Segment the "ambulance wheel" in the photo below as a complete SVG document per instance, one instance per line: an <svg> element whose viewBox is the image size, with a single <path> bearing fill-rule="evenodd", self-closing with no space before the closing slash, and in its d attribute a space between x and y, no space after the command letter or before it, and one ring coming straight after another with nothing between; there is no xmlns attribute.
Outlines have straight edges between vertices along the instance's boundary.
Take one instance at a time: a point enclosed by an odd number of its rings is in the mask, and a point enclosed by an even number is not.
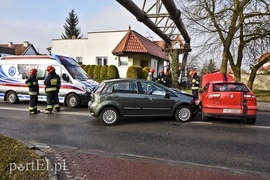
<svg viewBox="0 0 270 180"><path fill-rule="evenodd" d="M67 106L74 108L78 107L80 104L80 99L78 95L73 93L74 94L69 94L67 97L67 98L66 102Z"/></svg>
<svg viewBox="0 0 270 180"><path fill-rule="evenodd" d="M19 100L16 92L14 91L9 91L6 96L7 102L13 104L19 103L18 102Z"/></svg>

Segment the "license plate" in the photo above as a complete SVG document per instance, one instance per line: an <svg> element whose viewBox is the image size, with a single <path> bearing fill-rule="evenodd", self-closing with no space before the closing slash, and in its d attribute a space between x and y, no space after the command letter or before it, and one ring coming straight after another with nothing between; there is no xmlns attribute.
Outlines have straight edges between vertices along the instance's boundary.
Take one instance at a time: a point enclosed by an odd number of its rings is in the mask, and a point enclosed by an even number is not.
<svg viewBox="0 0 270 180"><path fill-rule="evenodd" d="M237 114L241 113L241 109L234 109L224 108L223 111L223 113L239 113Z"/></svg>

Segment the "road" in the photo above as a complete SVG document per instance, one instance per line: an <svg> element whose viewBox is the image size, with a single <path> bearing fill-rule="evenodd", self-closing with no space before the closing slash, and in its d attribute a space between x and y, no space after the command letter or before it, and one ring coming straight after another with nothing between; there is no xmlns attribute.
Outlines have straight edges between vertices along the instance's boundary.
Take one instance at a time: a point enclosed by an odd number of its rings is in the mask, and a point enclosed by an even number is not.
<svg viewBox="0 0 270 180"><path fill-rule="evenodd" d="M86 107L82 107L74 109L66 107L62 107L62 112L51 114L41 114L31 115L28 111L28 103L15 104L15 105L0 101L0 133L6 135L24 140L32 140L50 145L57 145L73 147L80 149L89 149L124 155L149 157L161 160L180 162L233 169L261 174L270 177L270 124L269 117L270 113L266 112L259 112L256 125L246 125L244 120L216 120L209 122L194 121L186 123L179 123L172 118L160 119L153 118L143 119L128 119L115 126L104 126L100 121L95 118L91 117ZM45 103L38 106L41 110L45 110Z"/></svg>

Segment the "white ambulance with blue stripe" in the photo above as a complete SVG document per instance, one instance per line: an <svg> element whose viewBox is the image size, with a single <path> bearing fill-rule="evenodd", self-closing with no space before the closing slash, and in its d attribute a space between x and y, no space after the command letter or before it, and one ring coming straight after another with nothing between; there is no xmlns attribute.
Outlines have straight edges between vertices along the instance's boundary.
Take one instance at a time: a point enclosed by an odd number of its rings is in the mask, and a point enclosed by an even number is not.
<svg viewBox="0 0 270 180"><path fill-rule="evenodd" d="M81 67L73 58L59 55L31 55L19 56L7 55L0 58L0 98L10 103L14 104L20 101L28 100L29 102L30 97L28 93L29 89L26 85L25 82L29 75L30 69L35 68L38 70L37 76L39 83L40 94L37 100L47 102L45 90L44 81L48 73L46 70L47 66L51 65L55 68L56 72L61 78L61 87L59 93L59 102L64 104L70 107L77 107L83 104L88 103L92 91L98 86L97 82L89 78L87 74Z"/></svg>

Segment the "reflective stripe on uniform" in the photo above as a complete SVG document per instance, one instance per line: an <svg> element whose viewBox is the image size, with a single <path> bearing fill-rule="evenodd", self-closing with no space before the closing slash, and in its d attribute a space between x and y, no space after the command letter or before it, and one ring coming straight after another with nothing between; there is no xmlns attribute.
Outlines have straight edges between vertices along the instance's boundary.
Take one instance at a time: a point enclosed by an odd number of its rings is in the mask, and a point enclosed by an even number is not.
<svg viewBox="0 0 270 180"><path fill-rule="evenodd" d="M199 87L191 87L191 89L199 89Z"/></svg>
<svg viewBox="0 0 270 180"><path fill-rule="evenodd" d="M57 91L57 88L55 87L49 87L51 88L46 88L46 92L51 91Z"/></svg>
<svg viewBox="0 0 270 180"><path fill-rule="evenodd" d="M29 90L29 95L38 95L38 93L36 92L30 92Z"/></svg>

